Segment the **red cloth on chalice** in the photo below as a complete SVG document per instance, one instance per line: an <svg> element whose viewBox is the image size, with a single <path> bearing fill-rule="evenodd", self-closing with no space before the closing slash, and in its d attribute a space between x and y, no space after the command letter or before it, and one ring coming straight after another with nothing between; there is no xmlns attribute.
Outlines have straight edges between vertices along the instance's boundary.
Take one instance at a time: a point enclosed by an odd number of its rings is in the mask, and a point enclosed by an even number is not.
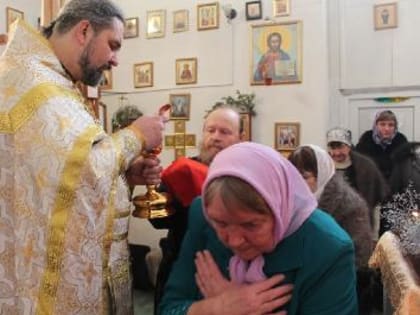
<svg viewBox="0 0 420 315"><path fill-rule="evenodd" d="M162 172L162 182L166 187L169 194L177 198L181 203L185 207L189 206L194 198L201 195L202 186L206 178L208 170L208 166L189 158L181 157L175 161Z"/></svg>

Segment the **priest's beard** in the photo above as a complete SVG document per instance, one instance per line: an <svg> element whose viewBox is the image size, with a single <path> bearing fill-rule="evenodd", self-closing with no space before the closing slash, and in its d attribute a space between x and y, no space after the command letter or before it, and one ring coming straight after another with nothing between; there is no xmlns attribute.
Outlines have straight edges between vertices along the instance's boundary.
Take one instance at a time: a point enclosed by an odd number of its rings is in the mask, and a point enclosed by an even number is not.
<svg viewBox="0 0 420 315"><path fill-rule="evenodd" d="M82 54L79 60L79 64L82 70L81 82L87 85L92 86L97 86L101 80L104 70L110 69L109 63L99 67L94 66L91 62L89 56L92 49L93 51L92 40L85 49Z"/></svg>

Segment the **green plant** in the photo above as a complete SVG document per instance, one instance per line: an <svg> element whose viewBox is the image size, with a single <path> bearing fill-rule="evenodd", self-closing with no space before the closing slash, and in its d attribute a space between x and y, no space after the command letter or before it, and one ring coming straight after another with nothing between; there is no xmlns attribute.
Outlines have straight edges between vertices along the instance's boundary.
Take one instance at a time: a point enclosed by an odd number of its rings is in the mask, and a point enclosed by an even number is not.
<svg viewBox="0 0 420 315"><path fill-rule="evenodd" d="M232 96L222 97L223 102L218 102L214 105L210 111L211 111L226 104L233 107L237 108L240 112L244 112L248 113L252 116L256 116L255 105L256 105L255 100L255 95L254 93L248 94L244 94L242 93L238 90L236 90L236 96Z"/></svg>
<svg viewBox="0 0 420 315"><path fill-rule="evenodd" d="M127 105L118 109L114 114L112 118L112 126L113 132L126 127L139 117L143 115L143 113L136 107L131 105Z"/></svg>

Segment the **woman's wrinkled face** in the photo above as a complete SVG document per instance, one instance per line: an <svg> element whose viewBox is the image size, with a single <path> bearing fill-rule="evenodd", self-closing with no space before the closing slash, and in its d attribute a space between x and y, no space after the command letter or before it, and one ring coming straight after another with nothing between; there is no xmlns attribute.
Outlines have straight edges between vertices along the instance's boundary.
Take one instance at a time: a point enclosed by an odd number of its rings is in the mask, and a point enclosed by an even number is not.
<svg viewBox="0 0 420 315"><path fill-rule="evenodd" d="M376 124L380 138L383 139L391 139L394 134L396 129L396 125L394 120L381 120L376 123Z"/></svg>
<svg viewBox="0 0 420 315"><path fill-rule="evenodd" d="M242 259L249 261L264 253L270 252L275 248L274 231L274 219L272 214L263 214L257 213L251 209L237 206L227 209L220 198L217 193L211 202L207 205L207 214L211 224L215 230L220 240L238 256Z"/></svg>

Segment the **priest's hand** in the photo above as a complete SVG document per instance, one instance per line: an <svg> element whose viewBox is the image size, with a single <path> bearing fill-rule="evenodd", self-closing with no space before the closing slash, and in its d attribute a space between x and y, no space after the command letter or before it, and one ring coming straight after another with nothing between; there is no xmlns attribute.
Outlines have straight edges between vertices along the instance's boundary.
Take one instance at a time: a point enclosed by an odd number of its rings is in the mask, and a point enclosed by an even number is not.
<svg viewBox="0 0 420 315"><path fill-rule="evenodd" d="M129 127L142 135L143 139L143 144L142 151L151 151L161 146L162 141L163 137L164 124L169 121L170 112L171 104L165 104L159 108L158 114L155 116L143 116L136 119Z"/></svg>
<svg viewBox="0 0 420 315"><path fill-rule="evenodd" d="M156 156L152 156L148 157L138 156L130 165L130 166L126 172L127 185L131 186L140 185L156 185L160 183L160 178L162 170L162 166L160 166L160 160Z"/></svg>
<svg viewBox="0 0 420 315"><path fill-rule="evenodd" d="M132 123L129 128L140 134L143 139L143 145L142 150L149 151L161 145L163 137L164 121L161 116L141 116Z"/></svg>

